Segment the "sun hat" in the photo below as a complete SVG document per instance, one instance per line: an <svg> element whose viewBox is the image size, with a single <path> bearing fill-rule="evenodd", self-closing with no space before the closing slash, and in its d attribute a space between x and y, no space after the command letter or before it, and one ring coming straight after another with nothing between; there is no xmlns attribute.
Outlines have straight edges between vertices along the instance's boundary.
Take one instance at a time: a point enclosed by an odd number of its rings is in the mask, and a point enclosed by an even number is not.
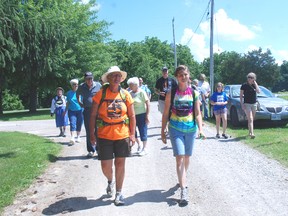
<svg viewBox="0 0 288 216"><path fill-rule="evenodd" d="M116 72L120 72L122 76L121 78L121 82L122 82L126 79L127 75L128 74L124 71L121 71L119 67L117 66L113 66L109 68L107 72L103 74L101 78L104 83L107 82L108 82L107 77L109 74Z"/></svg>
<svg viewBox="0 0 288 216"><path fill-rule="evenodd" d="M73 84L78 84L79 83L78 79L74 79L70 80L70 82L71 86Z"/></svg>

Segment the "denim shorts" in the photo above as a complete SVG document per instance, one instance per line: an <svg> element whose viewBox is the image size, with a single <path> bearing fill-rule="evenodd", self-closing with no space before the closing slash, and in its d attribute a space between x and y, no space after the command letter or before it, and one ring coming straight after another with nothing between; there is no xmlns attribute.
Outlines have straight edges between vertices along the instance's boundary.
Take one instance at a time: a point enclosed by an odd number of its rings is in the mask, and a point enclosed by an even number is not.
<svg viewBox="0 0 288 216"><path fill-rule="evenodd" d="M225 107L226 108L215 110L214 111L214 115L220 115L228 113L227 112L227 108Z"/></svg>
<svg viewBox="0 0 288 216"><path fill-rule="evenodd" d="M190 156L192 155L194 143L196 136L197 131L186 133L179 131L173 128L169 127L169 131L170 139L172 145L173 151L173 155L176 156Z"/></svg>
<svg viewBox="0 0 288 216"><path fill-rule="evenodd" d="M123 139L119 140L111 140L99 138L97 140L98 155L98 159L101 160L110 160L114 158L115 157L129 157L130 153L130 139L128 138Z"/></svg>

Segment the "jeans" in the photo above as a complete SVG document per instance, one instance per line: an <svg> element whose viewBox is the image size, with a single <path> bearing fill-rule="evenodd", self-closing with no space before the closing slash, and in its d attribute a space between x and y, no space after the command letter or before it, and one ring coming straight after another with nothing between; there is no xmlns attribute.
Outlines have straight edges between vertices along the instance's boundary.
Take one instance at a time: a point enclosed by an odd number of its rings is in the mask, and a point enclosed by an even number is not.
<svg viewBox="0 0 288 216"><path fill-rule="evenodd" d="M83 116L82 109L78 111L76 111L68 110L68 115L70 123L70 131L78 131L80 132L82 127L83 121Z"/></svg>
<svg viewBox="0 0 288 216"><path fill-rule="evenodd" d="M146 117L146 113L144 113L136 115L136 125L138 128L140 135L141 142L142 141L147 141L147 130ZM135 134L136 136L137 138L137 133Z"/></svg>
<svg viewBox="0 0 288 216"><path fill-rule="evenodd" d="M205 99L205 102L202 103L202 110L204 110L204 119L207 120L209 116L208 114L209 110L209 98Z"/></svg>
<svg viewBox="0 0 288 216"><path fill-rule="evenodd" d="M84 116L84 124L86 132L86 141L87 151L90 152L95 152L95 150L92 146L90 140L90 128L89 123L90 125L90 119L91 107L85 107L84 110L83 114Z"/></svg>

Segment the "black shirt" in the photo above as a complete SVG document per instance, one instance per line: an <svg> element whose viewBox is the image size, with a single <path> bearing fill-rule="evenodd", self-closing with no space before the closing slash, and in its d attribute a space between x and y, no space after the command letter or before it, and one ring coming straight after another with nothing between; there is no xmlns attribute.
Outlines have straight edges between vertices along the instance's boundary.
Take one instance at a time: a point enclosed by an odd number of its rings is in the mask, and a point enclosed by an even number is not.
<svg viewBox="0 0 288 216"><path fill-rule="evenodd" d="M244 103L253 104L255 104L257 99L256 88L257 87L253 84L251 85L247 83L244 83L243 85L242 83L241 90L243 90L244 94Z"/></svg>
<svg viewBox="0 0 288 216"><path fill-rule="evenodd" d="M166 79L165 80L162 76L161 78L159 78L156 82L155 88L159 90L160 92L164 92L166 93L170 90L172 89L170 88L175 88L177 87L177 83L174 79L169 77ZM159 100L165 100L165 97L161 95L159 95Z"/></svg>

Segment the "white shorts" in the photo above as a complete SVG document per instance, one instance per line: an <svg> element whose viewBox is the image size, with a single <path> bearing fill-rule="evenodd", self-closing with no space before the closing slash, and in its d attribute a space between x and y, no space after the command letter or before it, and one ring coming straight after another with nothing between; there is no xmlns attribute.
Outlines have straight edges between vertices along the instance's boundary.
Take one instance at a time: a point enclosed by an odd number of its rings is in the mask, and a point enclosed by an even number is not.
<svg viewBox="0 0 288 216"><path fill-rule="evenodd" d="M165 106L165 101L161 100L158 100L158 111L159 111L163 114Z"/></svg>

